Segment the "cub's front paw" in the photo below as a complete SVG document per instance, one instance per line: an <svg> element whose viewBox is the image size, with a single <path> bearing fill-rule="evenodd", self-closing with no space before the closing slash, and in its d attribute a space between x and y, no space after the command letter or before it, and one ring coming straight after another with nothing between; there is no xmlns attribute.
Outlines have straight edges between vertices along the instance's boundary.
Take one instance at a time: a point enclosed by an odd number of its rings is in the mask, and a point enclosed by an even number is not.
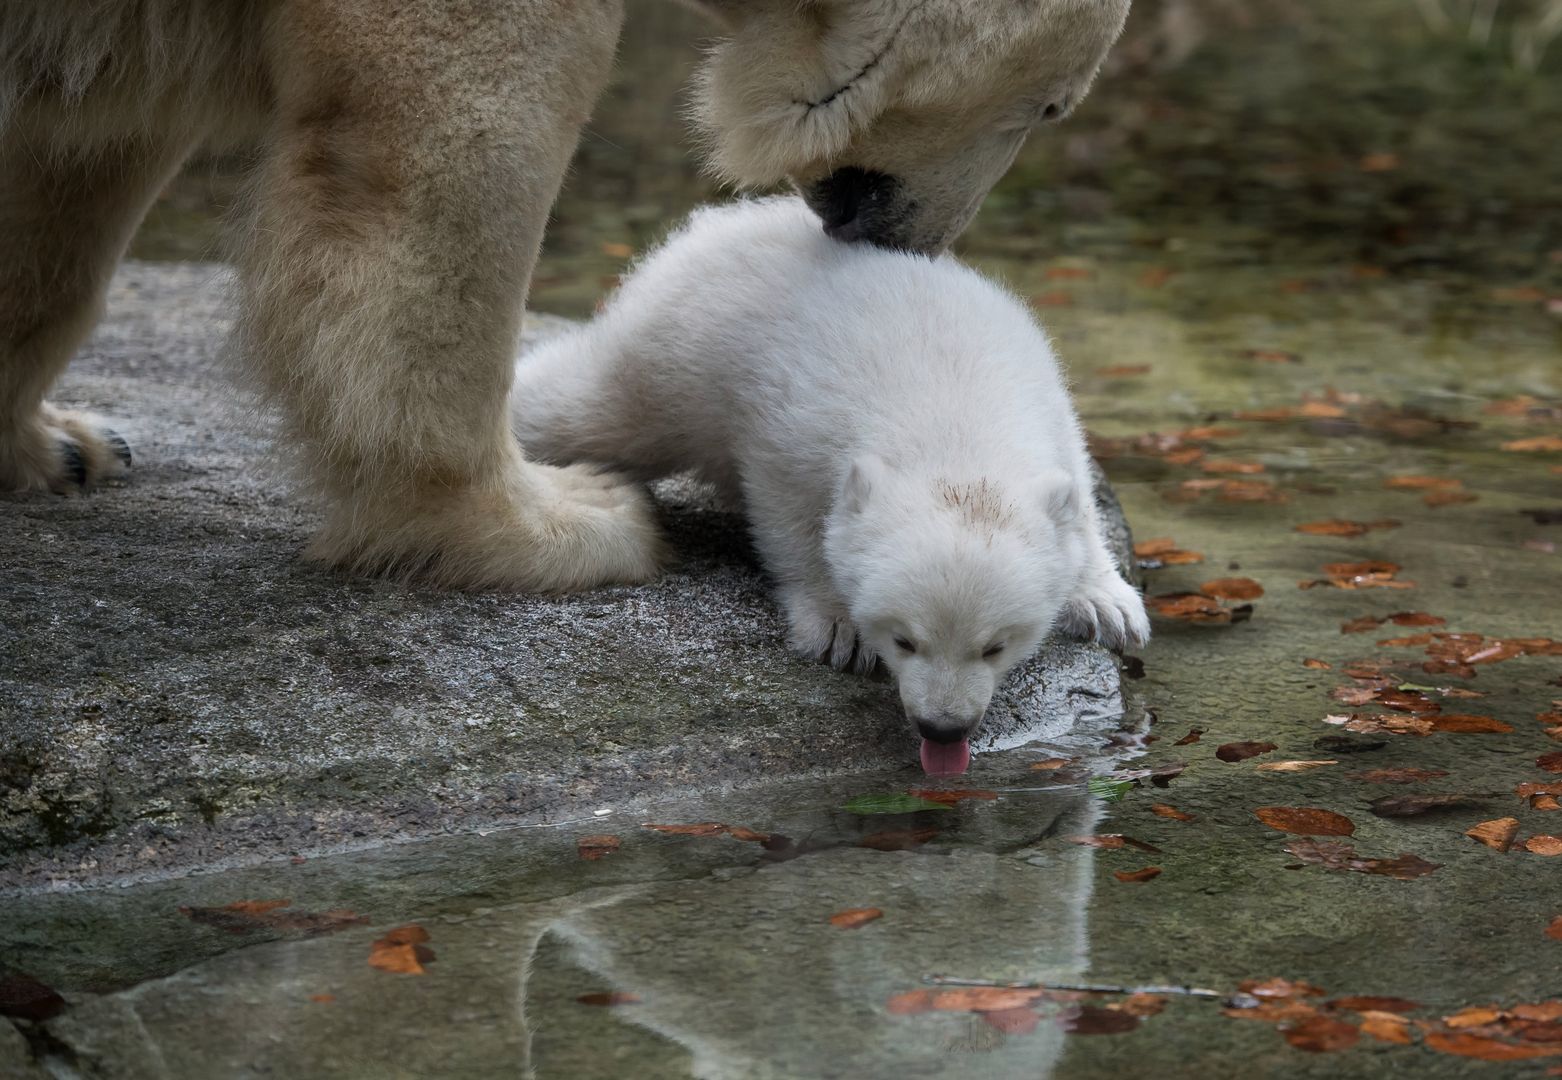
<svg viewBox="0 0 1562 1080"><path fill-rule="evenodd" d="M866 674L877 664L878 658L871 648L860 642L855 625L845 612L801 595L793 595L783 599L789 624L788 644L794 653L808 659L829 664L835 670Z"/></svg>
<svg viewBox="0 0 1562 1080"><path fill-rule="evenodd" d="M133 459L127 442L99 418L89 413L54 408L46 403L41 405L35 415L0 434L0 491L52 491L58 494L86 493L103 481L125 474Z"/></svg>
<svg viewBox="0 0 1562 1080"><path fill-rule="evenodd" d="M1114 571L1108 570L1085 581L1065 605L1059 624L1064 630L1078 637L1097 640L1112 649L1143 646L1150 638L1150 624L1141 595Z"/></svg>

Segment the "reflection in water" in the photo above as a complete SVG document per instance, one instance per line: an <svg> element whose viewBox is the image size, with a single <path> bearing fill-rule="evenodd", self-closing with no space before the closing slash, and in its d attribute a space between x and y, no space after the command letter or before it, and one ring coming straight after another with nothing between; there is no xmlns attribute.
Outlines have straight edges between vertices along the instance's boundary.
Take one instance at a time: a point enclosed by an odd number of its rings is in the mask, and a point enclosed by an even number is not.
<svg viewBox="0 0 1562 1080"><path fill-rule="evenodd" d="M893 995L922 986L928 973L972 973L1001 980L1075 981L1088 969L1086 911L1093 883L1093 849L1060 838L1094 833L1103 803L1076 790L1003 800L972 816L953 838L894 853L843 844L784 861L731 869L698 881L637 886L567 911L546 927L542 962L531 965L528 982L546 985L568 981L547 965L572 965L591 974L597 986L638 995L640 1001L613 1008L614 1018L646 1029L686 1051L689 1075L705 1080L751 1080L768 1077L1041 1077L1058 1061L1065 1036L1057 1024L1044 1022L1028 1033L1006 1033L968 1012L891 1016L884 1006ZM531 1065L538 1080L583 1076L599 1068L598 1045L581 1031L580 1009L567 994L527 993L526 1022L533 1033ZM854 907L882 907L883 917L858 929L840 929L827 922L830 913ZM566 947L549 951L548 938Z"/></svg>

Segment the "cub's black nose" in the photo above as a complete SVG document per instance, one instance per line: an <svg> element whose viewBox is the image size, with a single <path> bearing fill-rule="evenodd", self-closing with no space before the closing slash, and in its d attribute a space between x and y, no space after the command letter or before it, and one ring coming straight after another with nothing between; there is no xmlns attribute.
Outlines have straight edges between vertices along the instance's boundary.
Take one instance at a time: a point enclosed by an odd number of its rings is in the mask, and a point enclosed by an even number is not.
<svg viewBox="0 0 1562 1080"><path fill-rule="evenodd" d="M820 218L828 235L835 239L848 242L858 240L881 241L879 234L895 218L892 210L899 182L891 175L852 166L840 168L808 187L804 193L805 202Z"/></svg>
<svg viewBox="0 0 1562 1080"><path fill-rule="evenodd" d="M971 727L952 718L940 718L916 719L916 726L922 737L932 742L940 744L948 744L957 743L969 737Z"/></svg>

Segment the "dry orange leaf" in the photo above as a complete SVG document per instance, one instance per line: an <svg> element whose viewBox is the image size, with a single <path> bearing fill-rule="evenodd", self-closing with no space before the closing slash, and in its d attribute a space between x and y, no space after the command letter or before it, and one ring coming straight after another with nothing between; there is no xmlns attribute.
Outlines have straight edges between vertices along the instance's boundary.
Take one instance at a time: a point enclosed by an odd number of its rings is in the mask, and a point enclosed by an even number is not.
<svg viewBox="0 0 1562 1080"><path fill-rule="evenodd" d="M1301 980L1290 980L1280 977L1273 977L1265 980L1249 979L1239 983L1239 990L1259 998L1270 1000L1321 996L1325 993L1323 989Z"/></svg>
<svg viewBox="0 0 1562 1080"><path fill-rule="evenodd" d="M998 1012L1022 1008L1048 995L1046 990L1002 987L963 987L950 989L916 989L892 996L886 1004L887 1011L894 1015L909 1015L933 1011L956 1012Z"/></svg>
<svg viewBox="0 0 1562 1080"><path fill-rule="evenodd" d="M1366 1034L1381 1041L1399 1044L1408 1044L1412 1041L1409 1031L1409 1020L1390 1011L1369 1010L1361 1013L1362 1020L1361 1031Z"/></svg>
<svg viewBox="0 0 1562 1080"><path fill-rule="evenodd" d="M854 929L881 918L884 914L881 908L874 907L845 909L830 916L828 921L831 925L841 929Z"/></svg>
<svg viewBox="0 0 1562 1080"><path fill-rule="evenodd" d="M1423 504L1434 508L1443 506L1465 504L1478 501L1479 497L1476 493L1461 490L1445 489L1427 491L1422 498Z"/></svg>
<svg viewBox="0 0 1562 1080"><path fill-rule="evenodd" d="M1424 1041L1427 1046L1444 1053L1490 1061L1510 1061L1562 1055L1562 1045L1534 1043L1522 1044L1505 1043L1491 1037L1462 1032L1448 1032L1432 1031L1425 1034Z"/></svg>
<svg viewBox="0 0 1562 1080"><path fill-rule="evenodd" d="M1531 809L1539 811L1557 811L1562 810L1562 803L1553 795L1537 795L1530 800Z"/></svg>
<svg viewBox="0 0 1562 1080"><path fill-rule="evenodd" d="M1391 489L1456 489L1463 487L1463 482L1456 478L1415 475L1396 475L1385 479L1384 486Z"/></svg>
<svg viewBox="0 0 1562 1080"><path fill-rule="evenodd" d="M1332 670L1332 666L1327 662L1320 659L1312 658L1305 658L1302 662L1304 667L1315 670Z"/></svg>
<svg viewBox="0 0 1562 1080"><path fill-rule="evenodd" d="M1562 436L1556 435L1542 435L1503 443L1501 447L1504 451L1523 452L1562 452Z"/></svg>
<svg viewBox="0 0 1562 1080"><path fill-rule="evenodd" d="M618 850L622 844L619 837L607 834L583 836L577 842L577 848L580 858L590 861L596 861Z"/></svg>
<svg viewBox="0 0 1562 1080"><path fill-rule="evenodd" d="M1053 771L1065 767L1071 763L1071 759L1063 758L1051 758L1031 764L1030 769L1034 771Z"/></svg>
<svg viewBox="0 0 1562 1080"><path fill-rule="evenodd" d="M1537 766L1544 771L1555 773L1562 773L1562 751L1554 751L1539 756L1536 760Z"/></svg>
<svg viewBox="0 0 1562 1080"><path fill-rule="evenodd" d="M424 964L432 962L435 958L433 951L424 944L430 939L426 930L416 923L394 928L372 943L368 962L371 967L391 973L420 975L425 973Z"/></svg>
<svg viewBox="0 0 1562 1080"><path fill-rule="evenodd" d="M1286 760L1261 763L1256 766L1256 771L1273 772L1299 772L1338 764L1338 760Z"/></svg>
<svg viewBox="0 0 1562 1080"><path fill-rule="evenodd" d="M1261 473L1265 471L1265 467L1262 463L1253 461L1222 459L1204 461L1201 466L1202 471L1213 474L1243 474L1248 475Z"/></svg>
<svg viewBox="0 0 1562 1080"><path fill-rule="evenodd" d="M1167 804L1156 803L1151 805L1150 810L1156 815L1174 820L1186 822L1196 820L1196 816L1179 810Z"/></svg>
<svg viewBox="0 0 1562 1080"><path fill-rule="evenodd" d="M643 823L641 827L669 834L677 835L706 836L721 834L727 831L727 827L719 823L707 822L688 824L663 824Z"/></svg>
<svg viewBox="0 0 1562 1080"><path fill-rule="evenodd" d="M1430 716L1432 730L1462 733L1508 733L1515 729L1509 724L1490 717L1470 714L1443 714Z"/></svg>
<svg viewBox="0 0 1562 1080"><path fill-rule="evenodd" d="M1354 833L1354 823L1343 815L1325 809L1309 807L1286 807L1273 806L1257 808L1254 813L1264 824L1279 831L1303 835L1348 836Z"/></svg>
<svg viewBox="0 0 1562 1080"><path fill-rule="evenodd" d="M1520 799L1529 799L1539 795L1550 795L1557 796L1562 795L1562 782L1549 782L1541 783L1525 782L1516 786L1515 793Z"/></svg>
<svg viewBox="0 0 1562 1080"><path fill-rule="evenodd" d="M1464 834L1500 852L1507 852L1511 846L1519 826L1519 821L1511 816L1479 823L1468 830Z"/></svg>
<svg viewBox="0 0 1562 1080"><path fill-rule="evenodd" d="M1320 521L1305 523L1295 526L1294 531L1312 535L1355 537L1363 535L1375 529L1398 528L1402 524L1398 520L1386 519L1370 522L1363 522L1339 519L1328 519Z"/></svg>
<svg viewBox="0 0 1562 1080"><path fill-rule="evenodd" d="M1330 1008L1347 1009L1363 1013L1374 1012L1403 1013L1415 1011L1421 1007L1418 1002L1392 996L1355 995L1332 999L1327 1003Z"/></svg>
<svg viewBox="0 0 1562 1080"><path fill-rule="evenodd" d="M1310 1052L1331 1052L1347 1049L1359 1040L1359 1031L1353 1024L1320 1014L1287 1025L1282 1028L1282 1033L1287 1043L1299 1049Z"/></svg>
<svg viewBox="0 0 1562 1080"><path fill-rule="evenodd" d="M1113 876L1121 882L1130 883L1141 883L1152 879L1162 873L1162 868L1157 866L1147 866L1135 871L1114 871Z"/></svg>
<svg viewBox="0 0 1562 1080"><path fill-rule="evenodd" d="M1264 588L1253 579L1242 577L1216 579L1202 583L1198 590L1205 595L1221 599L1246 600L1258 598L1264 595Z"/></svg>
<svg viewBox="0 0 1562 1080"><path fill-rule="evenodd" d="M1551 922L1545 931L1545 935L1554 940L1562 941L1562 915L1557 915Z"/></svg>
<svg viewBox="0 0 1562 1080"><path fill-rule="evenodd" d="M1147 602L1156 613L1164 617L1199 623L1226 623L1231 621L1232 611L1213 598L1197 593L1177 593L1148 597Z"/></svg>
<svg viewBox="0 0 1562 1080"><path fill-rule="evenodd" d="M1535 854L1545 856L1557 856L1562 855L1562 836L1540 834L1529 837L1522 845L1529 851Z"/></svg>
<svg viewBox="0 0 1562 1080"><path fill-rule="evenodd" d="M1129 995L1121 1001L1107 1007L1141 1017L1157 1015L1164 1010L1167 1004L1167 999L1164 995L1146 992L1136 992Z"/></svg>

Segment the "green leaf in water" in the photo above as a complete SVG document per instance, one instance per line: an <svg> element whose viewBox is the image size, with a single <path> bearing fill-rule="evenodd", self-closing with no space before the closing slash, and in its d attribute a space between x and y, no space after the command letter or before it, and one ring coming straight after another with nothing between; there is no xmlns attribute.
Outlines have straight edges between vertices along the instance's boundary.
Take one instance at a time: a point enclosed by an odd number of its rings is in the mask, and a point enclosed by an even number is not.
<svg viewBox="0 0 1562 1080"><path fill-rule="evenodd" d="M1132 780L1118 780L1102 777L1090 778L1087 785L1090 794L1106 801L1113 802L1121 801L1134 785Z"/></svg>
<svg viewBox="0 0 1562 1080"><path fill-rule="evenodd" d="M1441 688L1433 686L1418 684L1409 682L1405 682L1398 685L1397 689L1401 691L1435 692Z"/></svg>
<svg viewBox="0 0 1562 1080"><path fill-rule="evenodd" d="M895 814L931 810L950 811L951 806L906 794L871 794L854 797L842 807L849 812L860 814Z"/></svg>

